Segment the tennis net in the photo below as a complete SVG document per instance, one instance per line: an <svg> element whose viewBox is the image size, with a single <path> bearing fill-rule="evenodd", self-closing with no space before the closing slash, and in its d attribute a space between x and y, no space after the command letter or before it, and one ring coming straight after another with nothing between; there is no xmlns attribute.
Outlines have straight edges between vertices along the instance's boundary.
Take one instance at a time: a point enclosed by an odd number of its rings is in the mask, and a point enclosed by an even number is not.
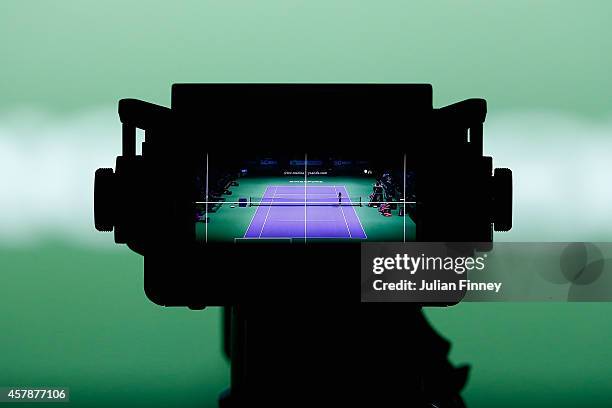
<svg viewBox="0 0 612 408"><path fill-rule="evenodd" d="M262 197L249 197L249 206L362 206L362 200L361 196L349 196L345 197L322 198L318 197L305 199L300 197L296 198Z"/></svg>

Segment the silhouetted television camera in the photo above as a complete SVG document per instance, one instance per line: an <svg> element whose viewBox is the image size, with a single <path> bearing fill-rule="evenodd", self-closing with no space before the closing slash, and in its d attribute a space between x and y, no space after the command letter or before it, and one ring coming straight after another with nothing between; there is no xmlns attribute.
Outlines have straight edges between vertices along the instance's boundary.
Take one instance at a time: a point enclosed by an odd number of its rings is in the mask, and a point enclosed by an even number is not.
<svg viewBox="0 0 612 408"><path fill-rule="evenodd" d="M506 231L511 227L511 172L507 169L493 169L491 157L483 156L483 123L487 112L484 99L470 99L435 110L432 106L432 86L423 84L174 84L170 109L130 98L119 101L119 114L123 127L121 156L117 157L115 169L98 169L95 182L95 225L99 231L114 231L115 240L145 256L145 289L149 298L160 305L200 307L225 304L256 295L263 298L265 290L281 294L274 280L281 276L287 287L289 278L310 293L317 288L306 283L316 270L357 270L361 241L433 241L492 242L493 230ZM385 177L385 196L372 199L373 185ZM136 128L145 131L142 153L137 155ZM331 273L325 286L334 289Z"/></svg>
<svg viewBox="0 0 612 408"><path fill-rule="evenodd" d="M480 243L470 249L488 249L494 232L512 228L512 177L509 169L493 169L491 157L483 156L483 124L486 114L486 101L474 98L435 110L432 105L432 86L419 84L179 84L172 86L172 107L168 108L129 98L119 101L123 148L114 169L98 169L95 181L95 225L99 231L114 231L115 241L145 256L145 292L152 301L162 306L187 306L195 309L217 305L225 305L225 352L231 359L231 389L219 399L222 407L251 406L294 406L295 400L346 404L351 396L364 405L395 406L397 398L414 406L463 407L460 392L467 379L467 368L454 368L447 360L449 345L431 329L417 304L360 303L358 296L361 243L406 241ZM136 129L145 130L141 154L137 154ZM385 350L398 350L391 359L378 355ZM307 372L320 367L315 379Z"/></svg>

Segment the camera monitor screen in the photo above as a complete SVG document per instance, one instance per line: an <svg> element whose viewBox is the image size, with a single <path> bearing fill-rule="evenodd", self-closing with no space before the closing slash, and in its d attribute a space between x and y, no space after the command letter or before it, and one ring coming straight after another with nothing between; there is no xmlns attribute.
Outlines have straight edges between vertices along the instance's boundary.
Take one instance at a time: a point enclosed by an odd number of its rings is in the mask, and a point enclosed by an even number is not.
<svg viewBox="0 0 612 408"><path fill-rule="evenodd" d="M238 157L209 152L203 155L196 177L195 229L198 241L210 243L283 243L388 241L401 242L415 240L415 215L416 211L415 172L411 170L405 154L386 154L382 157L360 157L353 155L302 153L289 155L272 153Z"/></svg>

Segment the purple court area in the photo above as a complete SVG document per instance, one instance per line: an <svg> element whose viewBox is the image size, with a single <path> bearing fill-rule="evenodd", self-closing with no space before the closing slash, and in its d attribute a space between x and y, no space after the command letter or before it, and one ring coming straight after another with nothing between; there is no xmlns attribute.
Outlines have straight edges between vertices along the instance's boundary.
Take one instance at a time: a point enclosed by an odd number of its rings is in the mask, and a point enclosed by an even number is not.
<svg viewBox="0 0 612 408"><path fill-rule="evenodd" d="M306 187L302 186L268 186L243 238L330 238L363 239L367 237L353 206L338 206L338 193L342 193L342 198L346 203L349 199L349 194L345 186L310 186ZM304 201L312 203L313 205L300 205L299 203ZM315 203L323 203L326 205L314 205Z"/></svg>

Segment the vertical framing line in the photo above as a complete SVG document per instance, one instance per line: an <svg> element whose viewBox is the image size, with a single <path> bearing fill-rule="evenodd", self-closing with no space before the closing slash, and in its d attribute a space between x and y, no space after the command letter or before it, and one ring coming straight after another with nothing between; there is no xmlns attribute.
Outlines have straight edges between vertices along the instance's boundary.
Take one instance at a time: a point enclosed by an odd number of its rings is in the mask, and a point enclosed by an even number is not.
<svg viewBox="0 0 612 408"><path fill-rule="evenodd" d="M205 243L209 242L208 241L208 215L209 187L209 160L208 151L206 154L206 178L205 199L206 202L205 207Z"/></svg>
<svg viewBox="0 0 612 408"><path fill-rule="evenodd" d="M403 220L403 242L406 242L406 153L404 153L403 160L403 213L404 211Z"/></svg>
<svg viewBox="0 0 612 408"><path fill-rule="evenodd" d="M306 152L304 155L305 163L304 167L305 171L304 178L304 243L308 242L307 241L307 168L308 156Z"/></svg>

